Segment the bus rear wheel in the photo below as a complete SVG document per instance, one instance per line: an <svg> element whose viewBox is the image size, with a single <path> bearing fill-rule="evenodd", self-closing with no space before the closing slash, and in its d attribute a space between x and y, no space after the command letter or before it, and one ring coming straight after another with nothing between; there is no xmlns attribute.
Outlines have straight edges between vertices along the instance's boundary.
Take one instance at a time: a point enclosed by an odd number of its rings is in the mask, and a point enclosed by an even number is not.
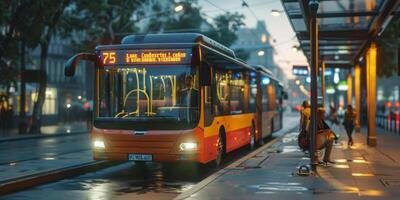
<svg viewBox="0 0 400 200"><path fill-rule="evenodd" d="M225 154L225 142L223 136L223 135L224 134L220 133L218 138L217 141L217 153L215 163L216 166L219 167L221 165L223 158Z"/></svg>

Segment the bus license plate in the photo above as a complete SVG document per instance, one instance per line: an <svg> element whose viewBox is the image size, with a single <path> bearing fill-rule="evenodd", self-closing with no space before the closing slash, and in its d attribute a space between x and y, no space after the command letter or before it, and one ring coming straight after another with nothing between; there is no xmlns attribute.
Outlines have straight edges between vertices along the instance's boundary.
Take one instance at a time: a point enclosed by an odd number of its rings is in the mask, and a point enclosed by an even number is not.
<svg viewBox="0 0 400 200"><path fill-rule="evenodd" d="M152 155L146 154L128 154L128 160L131 161L152 161L153 157Z"/></svg>

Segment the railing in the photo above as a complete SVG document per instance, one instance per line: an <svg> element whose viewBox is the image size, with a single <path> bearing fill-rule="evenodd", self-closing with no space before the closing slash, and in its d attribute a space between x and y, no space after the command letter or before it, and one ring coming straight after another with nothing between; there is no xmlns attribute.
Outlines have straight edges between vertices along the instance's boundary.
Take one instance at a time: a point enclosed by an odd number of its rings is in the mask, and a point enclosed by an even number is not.
<svg viewBox="0 0 400 200"><path fill-rule="evenodd" d="M376 117L376 125L386 130L391 132L400 133L400 114L398 113L393 115L387 114L388 115L381 114L377 114Z"/></svg>

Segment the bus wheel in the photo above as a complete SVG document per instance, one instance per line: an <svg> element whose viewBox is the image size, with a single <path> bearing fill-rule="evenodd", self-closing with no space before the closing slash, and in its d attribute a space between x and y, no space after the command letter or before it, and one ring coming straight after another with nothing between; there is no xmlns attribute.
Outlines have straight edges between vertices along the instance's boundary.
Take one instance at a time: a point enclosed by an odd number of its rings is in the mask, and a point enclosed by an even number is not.
<svg viewBox="0 0 400 200"><path fill-rule="evenodd" d="M252 125L250 135L250 142L249 146L250 150L253 150L255 147L255 129L254 125Z"/></svg>
<svg viewBox="0 0 400 200"><path fill-rule="evenodd" d="M218 168L221 165L223 157L224 157L225 151L224 152L225 148L225 142L223 137L223 133L220 133L217 141L217 153L215 163Z"/></svg>

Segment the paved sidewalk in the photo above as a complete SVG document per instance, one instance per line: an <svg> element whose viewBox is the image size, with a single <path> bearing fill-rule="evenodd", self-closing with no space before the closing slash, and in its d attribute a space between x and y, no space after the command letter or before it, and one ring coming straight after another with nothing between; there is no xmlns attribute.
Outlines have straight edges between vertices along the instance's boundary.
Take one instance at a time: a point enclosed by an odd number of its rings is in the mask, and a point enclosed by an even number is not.
<svg viewBox="0 0 400 200"><path fill-rule="evenodd" d="M74 122L76 123L64 124L63 123L56 125L42 126L41 129L41 134L19 134L17 129L11 129L7 131L3 130L0 131L0 142L4 142L18 140L31 139L48 137L59 136L75 134L81 134L88 133L90 129L86 126L86 123L82 122Z"/></svg>
<svg viewBox="0 0 400 200"><path fill-rule="evenodd" d="M309 163L309 159L297 148L297 132L288 133L272 146L267 148L262 147L260 151L247 159L234 165L231 165L198 184L183 194L179 195L176 199L188 199L192 200L203 199L316 199L399 199L400 193L400 170L399 157L396 148L400 143L400 137L389 137L385 134L378 134L378 148L371 148L365 145L365 134L355 133L355 144L352 148L347 148L347 139L343 127L334 127L335 132L341 134L340 142L334 146L332 157L336 164L329 166L318 166L318 174L314 176L298 176L296 173L299 166Z"/></svg>

